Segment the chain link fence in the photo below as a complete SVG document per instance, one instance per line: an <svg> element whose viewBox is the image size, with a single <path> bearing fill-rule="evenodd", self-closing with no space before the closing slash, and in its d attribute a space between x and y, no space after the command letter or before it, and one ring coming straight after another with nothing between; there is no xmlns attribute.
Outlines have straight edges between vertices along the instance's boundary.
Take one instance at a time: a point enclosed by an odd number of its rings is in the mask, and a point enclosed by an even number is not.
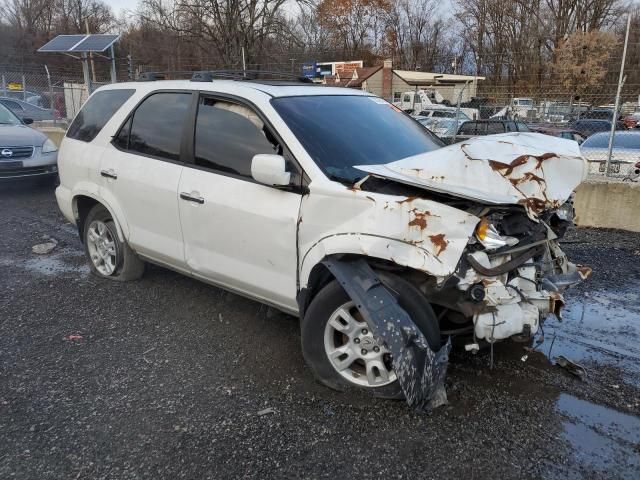
<svg viewBox="0 0 640 480"><path fill-rule="evenodd" d="M29 118L33 120L35 125L44 127L49 126L66 128L89 96L89 90L83 80L81 75L74 75L69 72L57 73L50 73L44 66L40 72L32 70L23 70L13 67L0 67L0 103L11 110L21 118ZM107 83L103 78L91 84L91 91Z"/></svg>
<svg viewBox="0 0 640 480"><path fill-rule="evenodd" d="M513 82L487 77L477 82L476 96L461 104L461 111L466 112L474 122L472 136L524 129L577 141L583 154L589 161L590 174L595 177L604 177L611 141L611 158L608 175L615 178L638 180L640 167L640 83L624 82L620 94L618 111L614 116L614 108L618 86L617 78L621 64L619 56L610 61L600 83L591 80L570 85L551 78L540 78L537 74L521 75ZM44 67L30 70L0 65L0 102L22 117L31 118L40 126L67 127L88 97L90 91L108 82L106 75L96 77L89 88L85 85L81 72L69 71L50 72ZM131 76L136 77L142 72L157 71L162 69L137 65ZM167 78L189 78L191 72L165 72ZM290 74L294 66L270 69ZM255 70L268 70L262 65L251 65L246 67ZM460 119L457 123L460 133L465 127ZM449 104L449 108L454 112L458 106ZM429 88L438 90L438 84ZM127 79L126 73L118 78Z"/></svg>

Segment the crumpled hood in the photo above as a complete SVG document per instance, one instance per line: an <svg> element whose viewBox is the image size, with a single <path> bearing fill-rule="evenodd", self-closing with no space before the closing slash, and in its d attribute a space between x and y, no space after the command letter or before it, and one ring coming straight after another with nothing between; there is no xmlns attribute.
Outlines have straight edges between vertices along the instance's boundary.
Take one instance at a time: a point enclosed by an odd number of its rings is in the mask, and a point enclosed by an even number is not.
<svg viewBox="0 0 640 480"><path fill-rule="evenodd" d="M0 125L0 146L11 146L15 147L22 146L42 146L47 137L42 133L34 129L24 125Z"/></svg>
<svg viewBox="0 0 640 480"><path fill-rule="evenodd" d="M509 133L474 138L430 152L410 157L384 165L364 165L355 167L370 174L418 187L490 204L522 204L531 218L536 218L539 213L547 209L558 207L568 199L575 188L586 178L588 167L576 142L536 133Z"/></svg>

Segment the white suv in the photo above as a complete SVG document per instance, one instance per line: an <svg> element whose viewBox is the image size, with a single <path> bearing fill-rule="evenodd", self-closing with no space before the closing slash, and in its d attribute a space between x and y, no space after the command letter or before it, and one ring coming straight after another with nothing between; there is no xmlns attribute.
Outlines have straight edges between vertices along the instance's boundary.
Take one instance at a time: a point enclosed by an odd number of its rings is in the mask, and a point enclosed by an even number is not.
<svg viewBox="0 0 640 480"><path fill-rule="evenodd" d="M569 263L555 240L571 220L572 206L565 202L586 174L585 163L575 142L530 133L489 136L446 147L416 121L382 99L361 91L278 81L188 80L126 83L102 87L90 97L70 127L59 151L60 187L55 191L60 209L78 228L94 275L115 280L133 280L142 276L145 262L156 263L300 316L303 354L318 380L335 389L360 388L382 397L405 397L416 406L433 405L443 382L449 335L464 336L469 351L504 338L528 338L537 332L544 317L562 308L561 290L587 277L589 270Z"/></svg>

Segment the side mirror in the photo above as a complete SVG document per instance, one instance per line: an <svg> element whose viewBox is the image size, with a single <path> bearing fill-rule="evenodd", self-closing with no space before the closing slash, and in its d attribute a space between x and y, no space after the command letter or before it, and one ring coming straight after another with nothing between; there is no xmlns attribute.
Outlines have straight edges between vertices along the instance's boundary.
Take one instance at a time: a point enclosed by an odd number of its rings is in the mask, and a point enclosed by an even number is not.
<svg viewBox="0 0 640 480"><path fill-rule="evenodd" d="M273 186L284 186L289 185L291 174L286 171L286 163L283 156L271 154L257 154L252 158L251 169L251 173L254 180L263 184Z"/></svg>
<svg viewBox="0 0 640 480"><path fill-rule="evenodd" d="M22 120L25 125L29 125L33 124L34 120L31 118L23 118Z"/></svg>

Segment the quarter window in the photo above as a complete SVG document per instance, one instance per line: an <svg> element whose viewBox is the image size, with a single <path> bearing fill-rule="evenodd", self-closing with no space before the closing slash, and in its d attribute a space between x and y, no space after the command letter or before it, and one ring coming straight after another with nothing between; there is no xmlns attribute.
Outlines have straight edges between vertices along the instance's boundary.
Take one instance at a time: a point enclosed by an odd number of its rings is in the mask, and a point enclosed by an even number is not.
<svg viewBox="0 0 640 480"><path fill-rule="evenodd" d="M282 154L282 149L268 128L254 111L243 105L216 99L203 97L200 102L197 116L195 138L195 164L204 167L217 171L251 178L251 164L253 156L257 154Z"/></svg>
<svg viewBox="0 0 640 480"><path fill-rule="evenodd" d="M97 135L114 114L133 94L136 91L132 89L115 89L98 92L91 96L73 121L67 132L67 137L87 142L91 142Z"/></svg>
<svg viewBox="0 0 640 480"><path fill-rule="evenodd" d="M136 109L132 118L123 127L114 142L117 146L139 153L176 161L180 159L180 147L192 96L191 93L163 92L154 94L145 99Z"/></svg>

